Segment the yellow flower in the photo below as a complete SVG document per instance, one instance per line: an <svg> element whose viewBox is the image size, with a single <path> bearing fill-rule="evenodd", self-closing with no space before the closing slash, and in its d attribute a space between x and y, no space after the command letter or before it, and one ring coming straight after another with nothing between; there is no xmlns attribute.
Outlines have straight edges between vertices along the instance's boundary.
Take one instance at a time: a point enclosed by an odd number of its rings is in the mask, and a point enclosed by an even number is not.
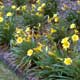
<svg viewBox="0 0 80 80"><path fill-rule="evenodd" d="M27 7L26 5L23 5L21 9L24 11L28 8Z"/></svg>
<svg viewBox="0 0 80 80"><path fill-rule="evenodd" d="M65 58L64 63L64 64L69 65L71 65L72 61L72 59L70 58Z"/></svg>
<svg viewBox="0 0 80 80"><path fill-rule="evenodd" d="M41 23L38 23L38 26L41 27Z"/></svg>
<svg viewBox="0 0 80 80"><path fill-rule="evenodd" d="M55 22L59 22L59 18L58 14L53 14L54 23Z"/></svg>
<svg viewBox="0 0 80 80"><path fill-rule="evenodd" d="M12 9L16 9L16 6L14 5L11 6Z"/></svg>
<svg viewBox="0 0 80 80"><path fill-rule="evenodd" d="M43 51L42 50L42 47L45 46L40 43L38 43L38 45L35 49L34 47L34 51L39 52Z"/></svg>
<svg viewBox="0 0 80 80"><path fill-rule="evenodd" d="M26 42L31 42L32 38L32 35L30 34L28 34L25 39Z"/></svg>
<svg viewBox="0 0 80 80"><path fill-rule="evenodd" d="M21 33L22 29L16 28L16 33L19 33L17 34Z"/></svg>
<svg viewBox="0 0 80 80"><path fill-rule="evenodd" d="M20 10L20 7L19 7L15 10L18 11Z"/></svg>
<svg viewBox="0 0 80 80"><path fill-rule="evenodd" d="M53 18L54 18L58 17L58 14L53 14Z"/></svg>
<svg viewBox="0 0 80 80"><path fill-rule="evenodd" d="M3 17L0 17L0 23L3 22L4 18L3 20Z"/></svg>
<svg viewBox="0 0 80 80"><path fill-rule="evenodd" d="M69 39L69 37L66 37L62 39L61 43L64 43L68 41Z"/></svg>
<svg viewBox="0 0 80 80"><path fill-rule="evenodd" d="M38 41L38 45L42 47L45 46L39 42Z"/></svg>
<svg viewBox="0 0 80 80"><path fill-rule="evenodd" d="M65 10L70 8L69 7L68 5L64 3L63 6L63 7Z"/></svg>
<svg viewBox="0 0 80 80"><path fill-rule="evenodd" d="M43 8L47 5L45 3L42 3L41 7Z"/></svg>
<svg viewBox="0 0 80 80"><path fill-rule="evenodd" d="M52 20L53 19L48 16L48 22L49 24Z"/></svg>
<svg viewBox="0 0 80 80"><path fill-rule="evenodd" d="M9 17L10 16L12 16L12 14L13 13L9 12L5 15Z"/></svg>
<svg viewBox="0 0 80 80"><path fill-rule="evenodd" d="M74 41L78 41L79 40L79 36L75 34L72 36L72 40Z"/></svg>
<svg viewBox="0 0 80 80"><path fill-rule="evenodd" d="M0 5L0 9L3 9L4 8L3 4L1 7Z"/></svg>
<svg viewBox="0 0 80 80"><path fill-rule="evenodd" d="M70 26L70 29L72 29L76 28L76 24L72 23Z"/></svg>
<svg viewBox="0 0 80 80"><path fill-rule="evenodd" d="M38 39L40 38L40 34L34 34L34 36L37 40Z"/></svg>
<svg viewBox="0 0 80 80"><path fill-rule="evenodd" d="M44 15L38 12L37 11L35 15L41 17Z"/></svg>
<svg viewBox="0 0 80 80"><path fill-rule="evenodd" d="M53 52L49 51L48 50L48 55L52 56L56 56Z"/></svg>
<svg viewBox="0 0 80 80"><path fill-rule="evenodd" d="M57 59L61 61L63 61L63 58L58 57Z"/></svg>
<svg viewBox="0 0 80 80"><path fill-rule="evenodd" d="M25 31L25 32L29 32L30 31L30 27L27 27Z"/></svg>
<svg viewBox="0 0 80 80"><path fill-rule="evenodd" d="M49 48L47 45L45 48L46 52L50 49Z"/></svg>
<svg viewBox="0 0 80 80"><path fill-rule="evenodd" d="M26 40L26 42L30 42L31 41L31 37L27 37Z"/></svg>
<svg viewBox="0 0 80 80"><path fill-rule="evenodd" d="M14 35L16 38L20 36L17 34Z"/></svg>
<svg viewBox="0 0 80 80"><path fill-rule="evenodd" d="M40 4L40 0L37 0L36 3L39 4Z"/></svg>
<svg viewBox="0 0 80 80"><path fill-rule="evenodd" d="M40 12L44 12L44 8L46 4L44 2L40 7L39 6L37 10Z"/></svg>
<svg viewBox="0 0 80 80"><path fill-rule="evenodd" d="M32 56L33 52L32 48L31 50L30 48L27 52L27 56Z"/></svg>
<svg viewBox="0 0 80 80"><path fill-rule="evenodd" d="M61 9L64 11L66 10L62 5Z"/></svg>
<svg viewBox="0 0 80 80"><path fill-rule="evenodd" d="M54 22L57 22L55 23L59 22L59 17L55 17L57 18L54 18Z"/></svg>
<svg viewBox="0 0 80 80"><path fill-rule="evenodd" d="M66 51L70 46L70 43L67 41L63 43L62 46Z"/></svg>
<svg viewBox="0 0 80 80"><path fill-rule="evenodd" d="M51 28L50 31L51 33L55 33L57 31L55 29Z"/></svg>
<svg viewBox="0 0 80 80"><path fill-rule="evenodd" d="M39 52L43 51L42 50L42 47L40 46L37 47L32 49L34 49L34 51Z"/></svg>
<svg viewBox="0 0 80 80"><path fill-rule="evenodd" d="M41 6L39 8L38 6L38 11L41 12L43 12L44 11Z"/></svg>
<svg viewBox="0 0 80 80"><path fill-rule="evenodd" d="M32 4L32 9L36 8L36 5L34 4Z"/></svg>
<svg viewBox="0 0 80 80"><path fill-rule="evenodd" d="M64 4L63 5L61 8L64 12L66 10L69 9L68 5Z"/></svg>
<svg viewBox="0 0 80 80"><path fill-rule="evenodd" d="M23 38L22 37L18 37L16 41L17 41L17 44L21 44L23 42Z"/></svg>
<svg viewBox="0 0 80 80"><path fill-rule="evenodd" d="M75 34L79 32L76 28L75 31L74 29Z"/></svg>

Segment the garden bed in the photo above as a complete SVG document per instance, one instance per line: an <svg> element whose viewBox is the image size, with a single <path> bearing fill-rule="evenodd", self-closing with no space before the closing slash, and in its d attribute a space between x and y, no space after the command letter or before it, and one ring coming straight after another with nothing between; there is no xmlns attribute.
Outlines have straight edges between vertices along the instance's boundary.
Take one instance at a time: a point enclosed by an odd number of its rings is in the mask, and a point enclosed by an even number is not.
<svg viewBox="0 0 80 80"><path fill-rule="evenodd" d="M70 80L74 79L74 80L78 80L80 79L79 74L80 76L80 72L76 72L78 68L80 71L79 64L79 48L80 44L79 40L80 34L80 3L76 1L68 0L67 1L63 0L53 0L55 1L50 0L38 2L37 3L33 1L25 2L27 5L24 4L24 1L18 3L18 2L14 0L13 4L12 2L11 2L7 4L4 1L5 6L2 5L1 8L2 13L0 15L1 18L0 21L2 21L0 24L0 41L1 43L0 44L7 44L5 45L1 45L0 50L0 60L2 61L12 70L19 76L23 79L20 80L54 80L61 79ZM72 69L72 72L70 71L71 72L68 71ZM74 75L78 76L75 78ZM65 60L69 60L69 62L67 61ZM3 19L2 17L3 15Z"/></svg>

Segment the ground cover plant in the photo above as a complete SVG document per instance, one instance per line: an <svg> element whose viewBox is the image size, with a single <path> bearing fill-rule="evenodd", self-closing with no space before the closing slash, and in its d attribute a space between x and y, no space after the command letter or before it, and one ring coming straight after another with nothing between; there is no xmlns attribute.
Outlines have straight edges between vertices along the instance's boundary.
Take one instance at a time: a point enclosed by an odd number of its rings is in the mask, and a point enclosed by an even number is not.
<svg viewBox="0 0 80 80"><path fill-rule="evenodd" d="M29 74L33 74L37 79L38 80L80 80L80 52L79 48L80 28L80 11L70 10L66 17L64 18L61 17L58 11L59 11L58 7L59 3L58 4L57 0L28 0L26 3L26 0L20 1L22 0L16 1L17 0L12 0L12 5L10 6L4 6L3 3L1 3L0 8L0 45L2 45L6 44L7 47L8 45L8 50L11 51L15 58L15 61L14 61L17 66L16 65L15 70L20 69L26 77L27 79L29 75ZM65 11L65 10L69 8L66 5L61 9ZM80 4L80 1L77 1L77 4ZM24 80L26 80L25 77Z"/></svg>

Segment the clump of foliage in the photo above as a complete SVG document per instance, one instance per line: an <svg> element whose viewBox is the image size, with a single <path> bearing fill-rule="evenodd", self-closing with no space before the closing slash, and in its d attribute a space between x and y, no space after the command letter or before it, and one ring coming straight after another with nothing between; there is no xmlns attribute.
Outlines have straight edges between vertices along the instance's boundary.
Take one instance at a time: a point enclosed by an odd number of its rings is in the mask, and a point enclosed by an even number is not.
<svg viewBox="0 0 80 80"><path fill-rule="evenodd" d="M44 15L49 15L50 17L54 16L52 15L56 13L58 8L57 9L57 5L58 5L56 0L46 0L46 5ZM53 5L54 5L54 6L53 7Z"/></svg>
<svg viewBox="0 0 80 80"><path fill-rule="evenodd" d="M77 26L77 29L80 30L79 25L80 27L80 18L79 20L80 16L80 13L75 11L71 11L71 13L70 11L66 18L68 22L69 21L70 23L74 22Z"/></svg>
<svg viewBox="0 0 80 80"><path fill-rule="evenodd" d="M14 4L16 4L18 6L25 5L27 2L27 0L12 0Z"/></svg>

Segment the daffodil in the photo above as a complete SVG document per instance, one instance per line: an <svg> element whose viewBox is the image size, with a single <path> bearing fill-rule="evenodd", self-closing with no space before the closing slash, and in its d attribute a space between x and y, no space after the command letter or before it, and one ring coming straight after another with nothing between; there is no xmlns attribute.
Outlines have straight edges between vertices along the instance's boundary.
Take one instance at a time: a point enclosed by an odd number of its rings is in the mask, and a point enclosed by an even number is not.
<svg viewBox="0 0 80 80"><path fill-rule="evenodd" d="M48 15L48 23L51 23L52 19L52 17L51 19Z"/></svg>
<svg viewBox="0 0 80 80"><path fill-rule="evenodd" d="M32 4L32 9L36 8L36 5Z"/></svg>
<svg viewBox="0 0 80 80"><path fill-rule="evenodd" d="M68 5L64 4L63 5L61 8L64 12L66 10L69 9Z"/></svg>
<svg viewBox="0 0 80 80"><path fill-rule="evenodd" d="M40 38L40 34L34 34L34 36L36 39Z"/></svg>
<svg viewBox="0 0 80 80"><path fill-rule="evenodd" d="M44 45L42 43L38 42L38 46L39 46L43 47Z"/></svg>
<svg viewBox="0 0 80 80"><path fill-rule="evenodd" d="M58 14L53 14L53 18L54 18L58 17Z"/></svg>
<svg viewBox="0 0 80 80"><path fill-rule="evenodd" d="M25 31L25 32L29 32L30 31L30 27L27 27Z"/></svg>
<svg viewBox="0 0 80 80"><path fill-rule="evenodd" d="M75 35L72 35L72 39L74 42L79 40L79 36L77 34L73 34Z"/></svg>
<svg viewBox="0 0 80 80"><path fill-rule="evenodd" d="M56 29L51 28L50 30L51 34L57 32Z"/></svg>
<svg viewBox="0 0 80 80"><path fill-rule="evenodd" d="M23 42L23 38L22 37L18 37L16 41L17 41L17 44L21 44Z"/></svg>
<svg viewBox="0 0 80 80"><path fill-rule="evenodd" d="M41 6L39 8L38 6L38 11L41 12L43 12L43 10Z"/></svg>
<svg viewBox="0 0 80 80"><path fill-rule="evenodd" d="M38 47L34 48L34 51L39 52L43 51L42 50L42 47L40 46L36 46Z"/></svg>
<svg viewBox="0 0 80 80"><path fill-rule="evenodd" d="M17 34L21 33L22 29L18 28L16 28L16 33L19 33Z"/></svg>
<svg viewBox="0 0 80 80"><path fill-rule="evenodd" d="M33 50L31 49L30 48L27 52L27 56L32 56L33 54Z"/></svg>
<svg viewBox="0 0 80 80"><path fill-rule="evenodd" d="M54 22L57 22L55 23L59 22L59 17L55 17L57 18L54 18Z"/></svg>
<svg viewBox="0 0 80 80"><path fill-rule="evenodd" d="M63 6L65 10L70 8L69 7L68 5L64 3Z"/></svg>
<svg viewBox="0 0 80 80"><path fill-rule="evenodd" d="M68 41L69 39L69 37L66 37L62 39L61 43L64 43Z"/></svg>
<svg viewBox="0 0 80 80"><path fill-rule="evenodd" d="M52 56L56 56L52 51L48 51L48 55Z"/></svg>
<svg viewBox="0 0 80 80"><path fill-rule="evenodd" d="M31 42L31 37L27 37L25 41L27 42Z"/></svg>
<svg viewBox="0 0 80 80"><path fill-rule="evenodd" d="M39 6L37 10L40 12L44 12L44 9L46 4L44 2L40 7Z"/></svg>
<svg viewBox="0 0 80 80"><path fill-rule="evenodd" d="M64 64L69 65L73 64L72 63L72 59L70 58L65 58L64 60Z"/></svg>
<svg viewBox="0 0 80 80"><path fill-rule="evenodd" d="M16 9L16 6L14 5L11 6L12 9Z"/></svg>
<svg viewBox="0 0 80 80"><path fill-rule="evenodd" d="M40 0L37 0L36 3L39 4L41 3Z"/></svg>
<svg viewBox="0 0 80 80"><path fill-rule="evenodd" d="M32 38L32 35L30 34L29 33L25 39L26 42L31 42Z"/></svg>
<svg viewBox="0 0 80 80"><path fill-rule="evenodd" d="M49 48L47 45L45 48L46 52L50 49Z"/></svg>
<svg viewBox="0 0 80 80"><path fill-rule="evenodd" d="M72 29L76 28L76 24L72 23L70 26L71 30Z"/></svg>
<svg viewBox="0 0 80 80"><path fill-rule="evenodd" d="M62 6L61 9L63 11L67 10Z"/></svg>
<svg viewBox="0 0 80 80"><path fill-rule="evenodd" d="M10 12L9 12L5 15L7 16L9 16L7 17L14 15Z"/></svg>
<svg viewBox="0 0 80 80"><path fill-rule="evenodd" d="M0 9L3 9L5 7L2 5L1 4Z"/></svg>
<svg viewBox="0 0 80 80"><path fill-rule="evenodd" d="M43 8L47 5L45 3L42 3L41 7Z"/></svg>
<svg viewBox="0 0 80 80"><path fill-rule="evenodd" d="M79 31L76 29L74 29L75 34L77 34Z"/></svg>
<svg viewBox="0 0 80 80"><path fill-rule="evenodd" d="M70 46L70 43L67 41L62 44L63 49L67 50Z"/></svg>
<svg viewBox="0 0 80 80"><path fill-rule="evenodd" d="M0 17L0 23L3 22L4 18L3 20L3 17Z"/></svg>
<svg viewBox="0 0 80 80"><path fill-rule="evenodd" d="M16 11L19 11L20 9L20 7L16 8Z"/></svg>
<svg viewBox="0 0 80 80"><path fill-rule="evenodd" d="M38 23L38 26L41 27L41 23Z"/></svg>
<svg viewBox="0 0 80 80"><path fill-rule="evenodd" d="M44 15L42 13L36 12L35 15L41 17Z"/></svg>
<svg viewBox="0 0 80 80"><path fill-rule="evenodd" d="M38 43L38 45L35 49L34 47L34 51L38 52L42 52L42 47L44 46L40 43Z"/></svg>
<svg viewBox="0 0 80 80"><path fill-rule="evenodd" d="M56 23L59 22L59 18L58 14L53 14L54 23L55 21Z"/></svg>
<svg viewBox="0 0 80 80"><path fill-rule="evenodd" d="M20 36L17 34L14 35L16 38Z"/></svg>
<svg viewBox="0 0 80 80"><path fill-rule="evenodd" d="M24 5L21 7L22 11L24 11L28 8L26 7L28 6Z"/></svg>

